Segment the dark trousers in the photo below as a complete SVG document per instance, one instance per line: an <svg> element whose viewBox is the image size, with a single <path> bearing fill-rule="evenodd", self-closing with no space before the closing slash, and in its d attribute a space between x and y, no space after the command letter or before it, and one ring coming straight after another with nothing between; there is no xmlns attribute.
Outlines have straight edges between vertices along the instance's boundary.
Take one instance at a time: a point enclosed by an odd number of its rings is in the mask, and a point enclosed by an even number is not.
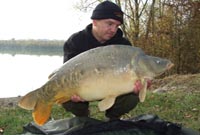
<svg viewBox="0 0 200 135"><path fill-rule="evenodd" d="M131 94L122 95L116 98L116 100L114 104L110 109L106 110L106 114L105 112L106 117L111 118L109 119L114 119L118 118L126 113L127 113L134 108L135 108L139 101L138 95L137 95L133 93L129 93ZM73 113L74 115L82 117L87 116L89 116L89 102L75 102L69 101L62 104L62 106L66 109L64 110L69 111Z"/></svg>

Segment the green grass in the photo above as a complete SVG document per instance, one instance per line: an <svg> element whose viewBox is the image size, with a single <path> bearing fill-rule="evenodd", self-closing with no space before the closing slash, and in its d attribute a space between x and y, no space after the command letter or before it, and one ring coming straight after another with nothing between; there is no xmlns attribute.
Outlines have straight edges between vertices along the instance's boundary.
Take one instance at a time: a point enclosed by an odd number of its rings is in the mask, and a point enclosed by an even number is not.
<svg viewBox="0 0 200 135"><path fill-rule="evenodd" d="M162 119L173 122L181 124L185 127L187 127L200 131L200 96L200 92L196 91L197 92L175 91L171 92L159 94L154 94L149 92L146 99L144 103L139 103L138 106L129 113L128 114L123 116L124 118L133 117L142 114L156 114ZM28 123L32 121L31 111L24 110L20 108L16 107L18 108L12 108L6 109L1 108L0 111L0 128L4 128L4 134L7 135L12 135L23 132L23 126ZM72 117L72 113L66 113L64 109L62 107L58 106L54 106L52 112L52 117L55 119L67 118ZM96 106L96 102L90 104L91 116L91 117L99 119L105 119L104 113L98 111L98 110Z"/></svg>

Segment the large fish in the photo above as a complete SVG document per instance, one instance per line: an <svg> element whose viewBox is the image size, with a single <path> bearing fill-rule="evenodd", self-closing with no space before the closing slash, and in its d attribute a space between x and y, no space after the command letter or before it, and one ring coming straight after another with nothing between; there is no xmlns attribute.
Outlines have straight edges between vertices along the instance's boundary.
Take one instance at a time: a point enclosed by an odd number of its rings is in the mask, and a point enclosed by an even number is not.
<svg viewBox="0 0 200 135"><path fill-rule="evenodd" d="M71 59L64 64L56 71L51 74L49 79L44 85L37 89L29 93L23 97L19 102L19 106L25 109L32 110L34 111L32 113L34 121L39 125L43 125L48 119L50 115L53 104L58 103L60 104L70 100L71 96L76 95L80 96L83 100L88 101L92 101L101 100L98 105L100 111L104 111L110 108L114 103L117 96L133 92L134 85L137 80L141 81L143 87L139 94L139 98L142 103L145 98L147 86L147 80L150 80L164 72L169 69L173 66L172 62L166 59L164 59L147 55L139 48L130 46L120 45L110 45L108 46L95 48L82 53Z"/></svg>

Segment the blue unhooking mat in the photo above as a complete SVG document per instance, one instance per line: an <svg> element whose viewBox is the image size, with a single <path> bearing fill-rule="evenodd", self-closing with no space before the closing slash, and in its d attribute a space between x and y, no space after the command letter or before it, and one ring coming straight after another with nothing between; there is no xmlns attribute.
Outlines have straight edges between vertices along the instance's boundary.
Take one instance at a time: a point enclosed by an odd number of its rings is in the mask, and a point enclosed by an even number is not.
<svg viewBox="0 0 200 135"><path fill-rule="evenodd" d="M130 119L124 120L118 120L110 121L106 122L90 118L79 117L75 117L70 119L54 120L49 121L45 125L41 126L36 125L34 122L32 122L24 126L24 131L21 135L200 135L198 132L191 129L185 128L178 124L162 120L156 115L151 115L145 114L147 115L141 115Z"/></svg>

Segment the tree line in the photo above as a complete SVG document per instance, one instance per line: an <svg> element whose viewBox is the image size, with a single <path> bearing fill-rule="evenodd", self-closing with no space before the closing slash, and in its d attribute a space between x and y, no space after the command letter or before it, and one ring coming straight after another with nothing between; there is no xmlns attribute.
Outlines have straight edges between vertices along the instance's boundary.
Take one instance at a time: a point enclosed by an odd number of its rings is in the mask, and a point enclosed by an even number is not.
<svg viewBox="0 0 200 135"><path fill-rule="evenodd" d="M142 48L148 53L154 55L171 59L175 63L175 67L173 69L173 73L183 74L192 73L200 73L200 1L194 0L144 0L128 0L123 3L125 12L128 16L126 16L126 20L123 29L128 38L132 41L133 44ZM122 1L120 4L120 0L115 1L122 6Z"/></svg>
<svg viewBox="0 0 200 135"><path fill-rule="evenodd" d="M63 54L63 49L64 41L62 40L17 40L13 39L11 40L0 40L0 53L8 53L13 55L18 54L38 55L57 55L62 56Z"/></svg>

